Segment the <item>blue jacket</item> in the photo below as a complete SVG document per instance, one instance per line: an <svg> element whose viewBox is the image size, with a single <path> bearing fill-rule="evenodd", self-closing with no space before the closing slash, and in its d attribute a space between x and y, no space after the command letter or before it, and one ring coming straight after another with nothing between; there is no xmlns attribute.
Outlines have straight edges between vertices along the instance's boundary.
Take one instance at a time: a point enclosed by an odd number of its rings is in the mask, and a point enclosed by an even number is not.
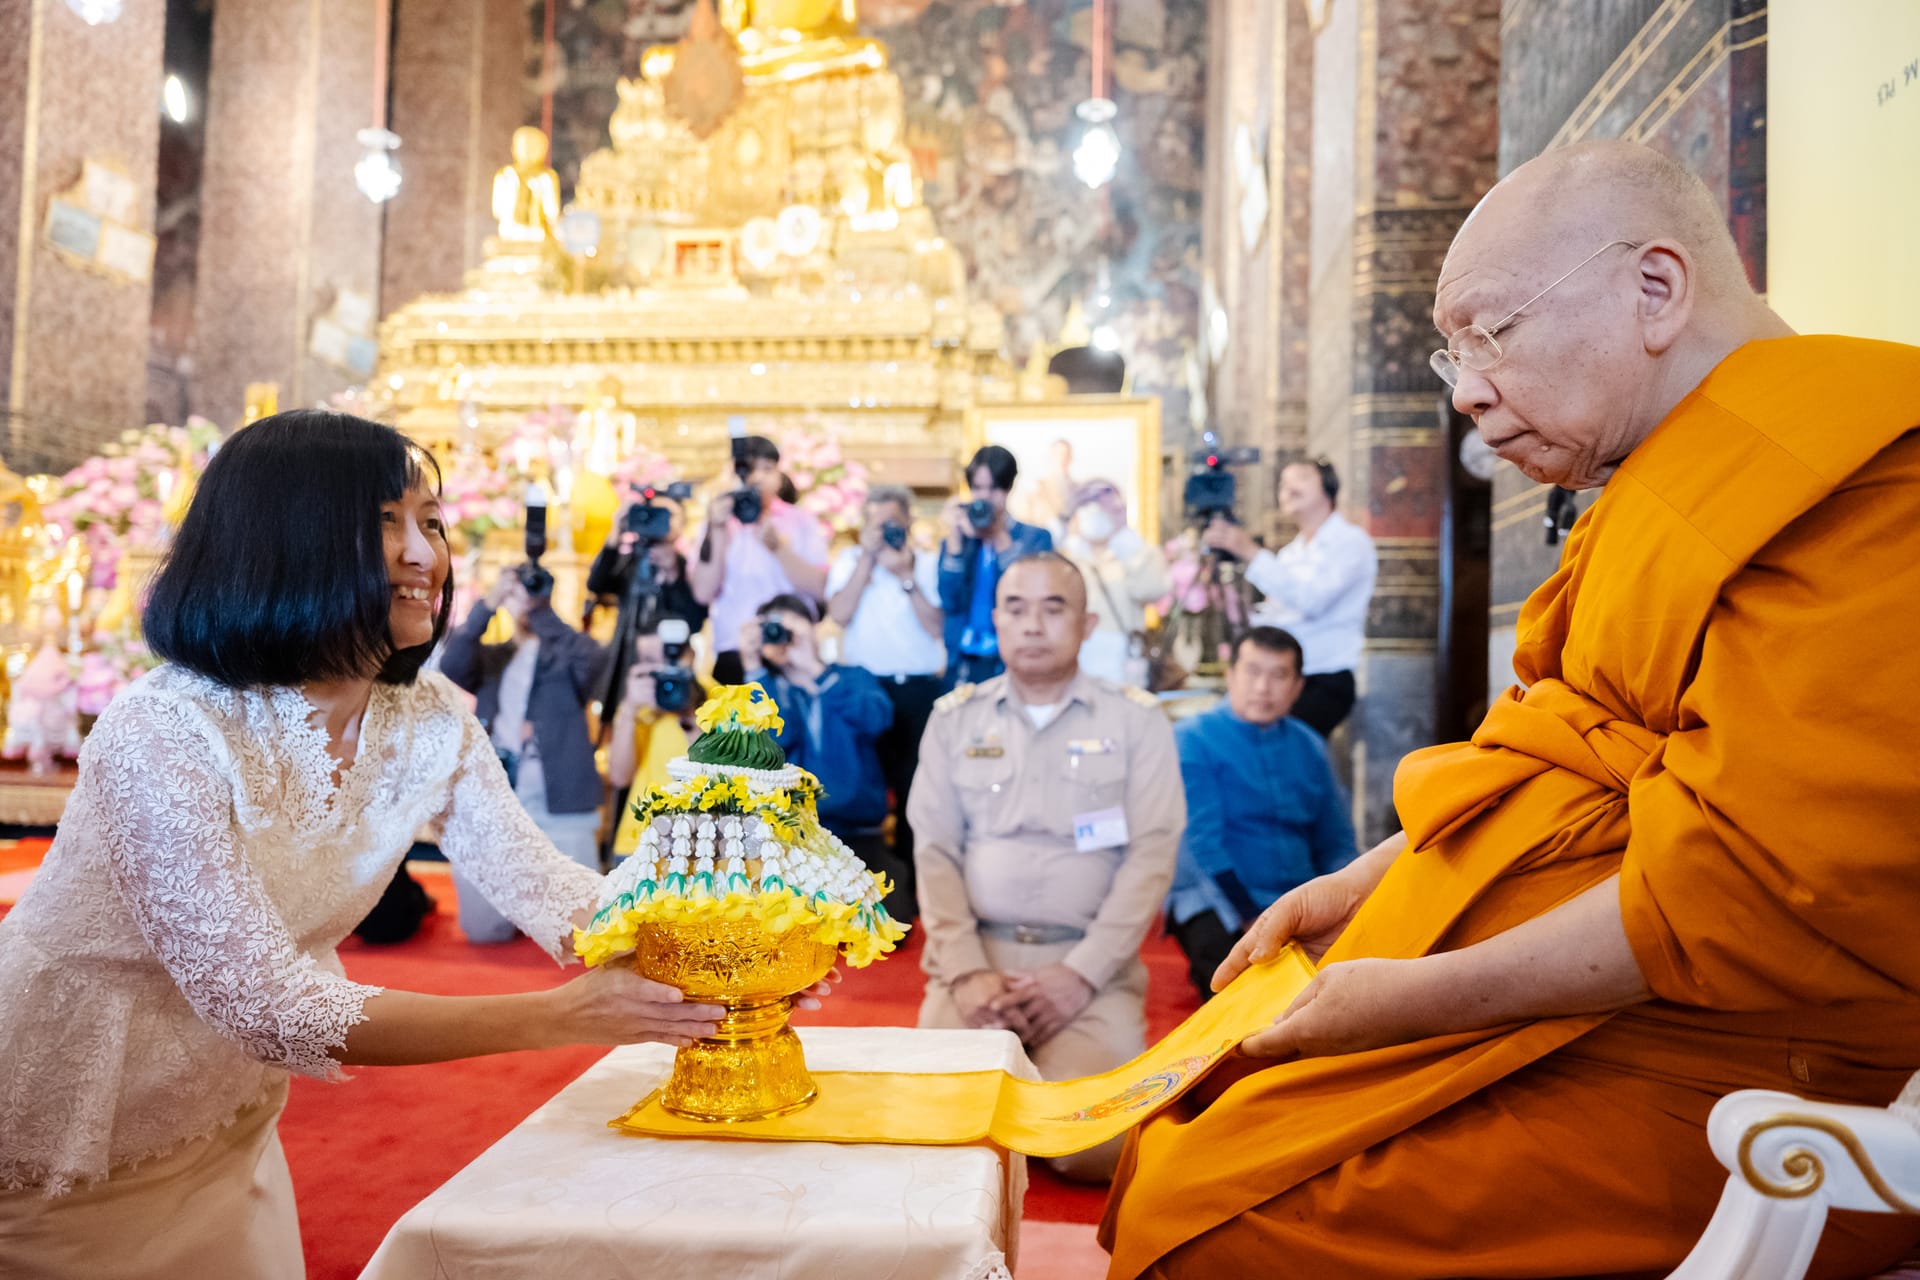
<svg viewBox="0 0 1920 1280"><path fill-rule="evenodd" d="M969 537L958 554L950 553L943 542L938 567L938 594L945 617L943 636L951 664L960 652L960 642L967 625L979 560L980 540ZM1047 530L1012 520L1009 525L1010 547L998 557L997 565L1000 570L1023 556L1053 549L1053 538Z"/></svg>
<svg viewBox="0 0 1920 1280"><path fill-rule="evenodd" d="M1225 703L1176 725L1175 738L1189 810L1167 906L1176 924L1211 908L1232 933L1251 925L1246 909L1263 910L1294 885L1341 868L1357 854L1347 798L1335 778L1321 736L1291 717L1262 728L1238 718Z"/></svg>
<svg viewBox="0 0 1920 1280"><path fill-rule="evenodd" d="M570 627L547 606L529 613L526 626L540 641L526 714L544 770L548 810L553 813L582 813L597 809L603 798L603 783L596 766L594 745L587 728L585 705L599 696L612 656L590 637ZM496 612L482 601L447 635L439 663L443 675L477 698L476 715L490 729L498 710L501 678L518 644L482 644L481 639Z"/></svg>
<svg viewBox="0 0 1920 1280"><path fill-rule="evenodd" d="M822 825L840 837L879 827L887 815L888 795L876 741L892 724L894 706L875 676L860 666L830 665L816 683L817 693L810 693L764 667L748 674L746 680L759 683L780 707L784 728L777 738L789 761L818 777L824 793L818 804Z"/></svg>

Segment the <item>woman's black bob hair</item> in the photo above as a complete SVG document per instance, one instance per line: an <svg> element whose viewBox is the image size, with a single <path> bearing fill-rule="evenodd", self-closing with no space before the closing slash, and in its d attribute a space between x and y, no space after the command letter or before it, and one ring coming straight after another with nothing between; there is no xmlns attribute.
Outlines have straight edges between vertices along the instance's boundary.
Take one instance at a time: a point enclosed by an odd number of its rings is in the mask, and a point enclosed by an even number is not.
<svg viewBox="0 0 1920 1280"><path fill-rule="evenodd" d="M439 493L440 471L429 453L388 426L323 409L274 414L240 430L219 448L203 475L168 555L154 582L142 619L146 642L156 655L232 688L291 686L318 680L376 677L385 683L410 683L446 631L453 594L451 572L443 588L431 643L394 650L390 630L392 588L387 567L381 508L415 487Z"/></svg>

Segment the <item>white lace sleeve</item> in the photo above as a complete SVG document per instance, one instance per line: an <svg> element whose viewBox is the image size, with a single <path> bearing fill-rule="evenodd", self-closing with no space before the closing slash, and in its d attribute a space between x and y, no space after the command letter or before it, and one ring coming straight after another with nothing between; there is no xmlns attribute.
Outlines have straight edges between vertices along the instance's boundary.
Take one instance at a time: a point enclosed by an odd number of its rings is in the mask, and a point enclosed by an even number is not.
<svg viewBox="0 0 1920 1280"><path fill-rule="evenodd" d="M523 809L480 722L460 706L463 727L459 760L452 777L448 803L439 820L441 849L474 887L502 914L563 965L571 961L573 916L596 901L603 878L561 854Z"/></svg>
<svg viewBox="0 0 1920 1280"><path fill-rule="evenodd" d="M202 1021L256 1059L304 1075L333 1080L342 1074L330 1051L344 1046L349 1029L364 1019L363 1005L382 988L355 983L321 968L299 948L234 836L232 760L218 734L188 707L154 698L133 698L104 715L87 741L81 769L91 770L104 830L101 839L116 887L156 958Z"/></svg>

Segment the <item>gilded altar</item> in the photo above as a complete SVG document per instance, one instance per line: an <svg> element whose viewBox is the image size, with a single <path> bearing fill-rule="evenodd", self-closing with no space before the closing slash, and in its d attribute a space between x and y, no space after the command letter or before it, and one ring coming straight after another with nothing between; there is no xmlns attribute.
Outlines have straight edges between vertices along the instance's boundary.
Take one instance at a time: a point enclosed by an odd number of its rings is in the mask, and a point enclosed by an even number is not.
<svg viewBox="0 0 1920 1280"><path fill-rule="evenodd" d="M399 428L439 449L498 446L532 410L603 408L630 416L639 439L668 455L682 475L698 479L722 469L731 421L768 436L803 414L820 423L877 478L937 490L952 484L968 411L1017 396L1019 378L1002 356L1003 317L967 295L964 266L926 208L905 149L901 87L879 42L857 36L854 0L723 0L717 13L702 0L687 39L646 53L640 78L621 81L608 146L584 159L574 200L551 238L507 222L461 293L420 298L384 321L372 395ZM517 148L518 184L539 180Z"/></svg>

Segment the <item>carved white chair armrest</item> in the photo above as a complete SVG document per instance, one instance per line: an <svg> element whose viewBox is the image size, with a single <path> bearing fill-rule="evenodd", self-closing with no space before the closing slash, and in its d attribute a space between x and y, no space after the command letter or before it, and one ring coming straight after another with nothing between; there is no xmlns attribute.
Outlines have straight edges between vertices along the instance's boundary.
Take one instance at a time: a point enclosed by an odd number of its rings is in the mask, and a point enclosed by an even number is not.
<svg viewBox="0 0 1920 1280"><path fill-rule="evenodd" d="M1891 1109L1810 1102L1785 1093L1751 1090L1730 1094L1714 1107L1707 1130L1712 1151L1731 1173L1714 1215L1696 1246L1668 1280L1801 1280L1808 1268L1830 1208L1920 1215L1920 1124L1910 1106L1897 1104Z"/></svg>

